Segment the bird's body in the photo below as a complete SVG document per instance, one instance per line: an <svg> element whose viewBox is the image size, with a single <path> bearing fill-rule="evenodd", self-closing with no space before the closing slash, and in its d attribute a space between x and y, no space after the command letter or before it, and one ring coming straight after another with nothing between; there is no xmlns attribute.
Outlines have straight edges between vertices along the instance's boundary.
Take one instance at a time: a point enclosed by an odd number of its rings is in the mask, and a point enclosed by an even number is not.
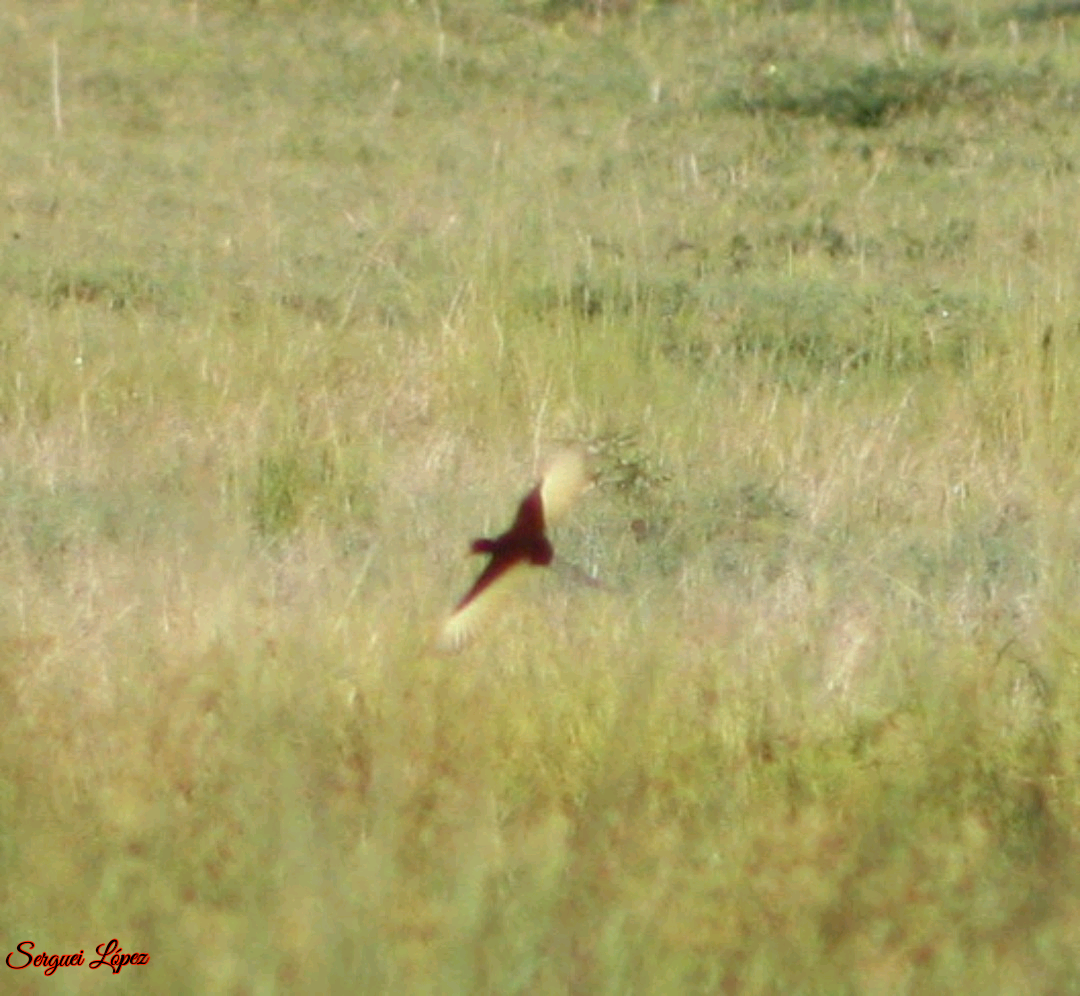
<svg viewBox="0 0 1080 996"><path fill-rule="evenodd" d="M551 463L540 482L524 497L511 527L498 537L475 539L471 545L471 553L487 555L491 558L472 586L458 604L443 627L437 643L443 650L458 650L476 634L482 622L507 587L507 576L519 565L549 566L554 558L554 551L547 533L548 526L565 512L588 483L584 457L580 450L568 450L558 455Z"/></svg>

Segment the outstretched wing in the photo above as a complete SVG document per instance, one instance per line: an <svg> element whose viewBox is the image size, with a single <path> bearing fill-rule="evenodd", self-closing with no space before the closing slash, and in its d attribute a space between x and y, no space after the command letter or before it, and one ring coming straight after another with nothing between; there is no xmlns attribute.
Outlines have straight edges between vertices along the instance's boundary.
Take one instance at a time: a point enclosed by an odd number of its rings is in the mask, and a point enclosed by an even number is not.
<svg viewBox="0 0 1080 996"><path fill-rule="evenodd" d="M564 515L576 499L590 484L584 452L579 448L571 448L558 453L551 461L542 478L539 486L544 522L549 525Z"/></svg>
<svg viewBox="0 0 1080 996"><path fill-rule="evenodd" d="M538 536L543 534L545 527L545 514L543 506L542 483L536 485L521 502L513 524L504 536L516 541Z"/></svg>
<svg viewBox="0 0 1080 996"><path fill-rule="evenodd" d="M472 586L453 611L442 627L436 642L439 649L450 652L459 650L472 639L496 607L507 595L510 587L509 578L523 559L519 554L507 556L493 556Z"/></svg>

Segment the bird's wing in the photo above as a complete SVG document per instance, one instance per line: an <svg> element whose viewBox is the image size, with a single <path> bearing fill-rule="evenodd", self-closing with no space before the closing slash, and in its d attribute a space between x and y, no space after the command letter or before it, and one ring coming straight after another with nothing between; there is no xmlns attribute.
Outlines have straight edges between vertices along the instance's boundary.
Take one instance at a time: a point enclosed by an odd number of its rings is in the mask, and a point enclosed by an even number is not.
<svg viewBox="0 0 1080 996"><path fill-rule="evenodd" d="M508 578L515 566L521 563L521 556L494 556L489 562L446 621L442 627L436 641L438 649L449 652L455 652L463 648L476 634L484 621L505 597L511 587Z"/></svg>
<svg viewBox="0 0 1080 996"><path fill-rule="evenodd" d="M565 514L577 497L588 487L590 480L586 466L585 453L579 448L572 448L561 451L553 458L543 476L539 486L544 521L549 525Z"/></svg>
<svg viewBox="0 0 1080 996"><path fill-rule="evenodd" d="M521 537L527 537L543 534L545 526L545 512L543 507L542 484L538 484L530 491L522 501L514 521L506 536Z"/></svg>

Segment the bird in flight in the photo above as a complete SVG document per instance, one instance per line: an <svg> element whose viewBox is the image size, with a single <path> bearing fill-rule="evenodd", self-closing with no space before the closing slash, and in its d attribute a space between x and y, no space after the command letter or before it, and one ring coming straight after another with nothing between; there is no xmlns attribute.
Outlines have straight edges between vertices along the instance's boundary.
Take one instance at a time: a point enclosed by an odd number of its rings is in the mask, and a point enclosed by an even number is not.
<svg viewBox="0 0 1080 996"><path fill-rule="evenodd" d="M549 566L555 557L546 529L567 511L571 504L590 484L583 452L579 449L567 449L555 456L541 479L523 499L511 527L497 537L475 539L471 545L471 553L488 555L490 559L472 586L456 606L441 629L437 642L439 648L446 651L459 651L479 630L484 620L508 590L508 578L518 573L514 569L523 564Z"/></svg>

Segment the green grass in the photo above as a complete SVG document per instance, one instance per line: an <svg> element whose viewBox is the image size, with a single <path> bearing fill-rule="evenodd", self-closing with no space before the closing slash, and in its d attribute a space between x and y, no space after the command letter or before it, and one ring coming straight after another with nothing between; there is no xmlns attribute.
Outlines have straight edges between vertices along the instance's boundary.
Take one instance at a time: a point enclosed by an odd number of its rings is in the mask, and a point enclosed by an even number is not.
<svg viewBox="0 0 1080 996"><path fill-rule="evenodd" d="M115 992L611 993L1063 993L1079 991L1080 475L1080 340L1076 304L1078 25L1072 5L911 1L914 35L886 2L592 4L94 3L71 9L19 0L0 22L0 538L7 568L0 586L0 923L5 944L64 954L109 941L152 958L107 980ZM561 551L608 582L601 591L542 574L486 637L455 659L428 651L441 616L470 581L467 540L505 522L544 453L570 439L595 446L601 481L556 539ZM9 991L83 993L101 975L80 967L8 973ZM59 56L59 119L52 104L53 41Z"/></svg>

